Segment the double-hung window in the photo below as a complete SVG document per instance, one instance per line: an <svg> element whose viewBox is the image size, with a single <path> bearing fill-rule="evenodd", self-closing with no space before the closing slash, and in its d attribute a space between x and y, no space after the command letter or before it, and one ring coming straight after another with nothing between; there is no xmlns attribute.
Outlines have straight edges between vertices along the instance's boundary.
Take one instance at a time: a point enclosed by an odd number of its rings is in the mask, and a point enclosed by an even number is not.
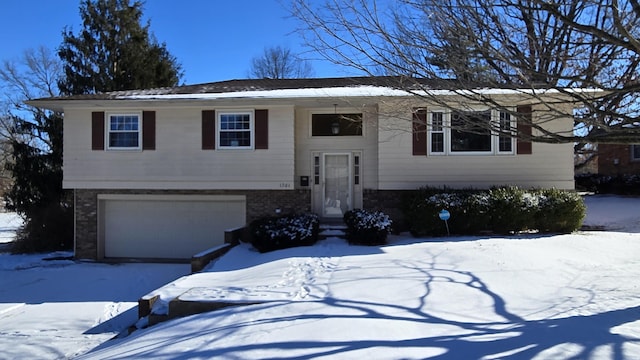
<svg viewBox="0 0 640 360"><path fill-rule="evenodd" d="M141 123L139 114L108 114L107 135L107 139L108 149L121 149L125 150L130 149L141 149Z"/></svg>
<svg viewBox="0 0 640 360"><path fill-rule="evenodd" d="M445 116L444 112L431 112L429 115L429 124L430 128L429 141L429 147L430 153L435 154L444 154L445 150L445 133L444 122Z"/></svg>
<svg viewBox="0 0 640 360"><path fill-rule="evenodd" d="M218 147L221 149L253 149L253 133L254 129L252 112L220 112L218 115Z"/></svg>
<svg viewBox="0 0 640 360"><path fill-rule="evenodd" d="M511 114L506 112L499 112L499 120L498 147L498 153L512 153L514 148L514 142L515 140L513 136L514 128L514 124L511 119Z"/></svg>

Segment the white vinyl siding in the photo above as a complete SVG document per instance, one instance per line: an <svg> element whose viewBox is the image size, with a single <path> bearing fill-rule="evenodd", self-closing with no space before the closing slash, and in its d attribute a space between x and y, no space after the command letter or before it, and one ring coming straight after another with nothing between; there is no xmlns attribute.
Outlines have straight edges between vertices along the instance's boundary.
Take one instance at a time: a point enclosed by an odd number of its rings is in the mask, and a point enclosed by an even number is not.
<svg viewBox="0 0 640 360"><path fill-rule="evenodd" d="M269 107L269 150L229 151L201 151L202 107L174 104L169 108L158 107L141 109L156 111L156 151L138 152L91 151L91 112L95 109L66 109L64 124L64 177L63 184L64 188L96 189L203 189L293 189L294 171L294 110L289 106ZM218 106L217 111L225 110Z"/></svg>
<svg viewBox="0 0 640 360"><path fill-rule="evenodd" d="M317 111L334 112L333 106L318 108L295 107L291 105L265 105L264 101L254 106L243 104L242 109L269 109L269 150L221 151L202 151L202 110L215 108L216 112L234 112L237 107L224 107L213 104L197 105L187 101L142 106L136 103L124 108L107 109L107 113L124 114L146 110L156 111L156 151L91 151L91 111L101 110L93 106L65 108L64 133L64 187L82 189L193 189L197 190L218 189L224 190L245 189L310 189L315 180L314 153L330 152L360 154L359 178L362 189L380 189L384 190L413 189L426 185L460 187L487 187L496 185L511 184L529 187L573 188L573 153L571 144L552 144L534 143L532 155L516 155L512 152L498 152L490 154L457 154L453 156L412 156L411 111L398 115L398 105L387 99L378 104L337 110L346 113L359 112L363 113L363 136L311 137L311 114ZM572 118L545 122L550 131L572 131ZM310 187L300 187L300 176L311 176ZM411 109L404 102L402 109ZM494 147L499 148L497 135ZM437 110L427 106L428 112Z"/></svg>
<svg viewBox="0 0 640 360"><path fill-rule="evenodd" d="M483 188L499 185L518 185L524 187L554 187L562 189L574 189L573 173L573 144L549 144L537 143L533 144L533 154L526 155L497 156L493 153L481 154L468 153L451 156L412 156L412 134L409 111L404 117L398 116L393 107L387 108L381 105L379 122L387 125L379 128L378 174L379 190L409 190L428 185L440 187L445 186L456 188L472 187ZM573 119L558 119L544 124L552 131L571 131Z"/></svg>

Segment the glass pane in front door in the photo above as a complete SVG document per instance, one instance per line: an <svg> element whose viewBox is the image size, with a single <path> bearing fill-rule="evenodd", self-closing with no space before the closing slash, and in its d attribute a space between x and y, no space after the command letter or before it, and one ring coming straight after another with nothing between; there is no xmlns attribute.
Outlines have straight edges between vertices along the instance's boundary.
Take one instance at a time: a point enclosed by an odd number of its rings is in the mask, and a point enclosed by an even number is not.
<svg viewBox="0 0 640 360"><path fill-rule="evenodd" d="M323 215L329 217L342 217L345 212L351 208L350 180L350 176L349 172L350 168L348 154L342 154L338 155L325 155L324 162L324 196Z"/></svg>

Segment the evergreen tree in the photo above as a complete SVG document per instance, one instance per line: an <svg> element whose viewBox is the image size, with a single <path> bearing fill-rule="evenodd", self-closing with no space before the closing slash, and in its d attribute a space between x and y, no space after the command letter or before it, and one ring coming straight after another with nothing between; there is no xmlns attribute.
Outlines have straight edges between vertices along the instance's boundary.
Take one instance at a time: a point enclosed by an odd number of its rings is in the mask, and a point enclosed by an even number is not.
<svg viewBox="0 0 640 360"><path fill-rule="evenodd" d="M0 69L0 84L7 90L3 97L7 105L1 124L2 134L8 146L5 166L12 178L11 184L4 196L6 208L21 215L25 222L12 249L15 252L28 252L70 249L73 243L73 218L71 193L62 189L62 113L25 106L24 101L40 97L58 95L56 83L60 75L60 61L47 49L42 47L34 50L27 50L19 61L5 61Z"/></svg>
<svg viewBox="0 0 640 360"><path fill-rule="evenodd" d="M143 2L139 1L119 0L82 0L80 10L84 28L76 35L69 29L63 30L63 41L58 53L64 64L64 77L59 83L60 91L67 95L172 86L178 85L181 75L181 67L167 49L165 44L159 44L153 35L149 33L149 23L141 24Z"/></svg>
<svg viewBox="0 0 640 360"><path fill-rule="evenodd" d="M20 72L15 64L7 63L0 71L0 80L6 84L13 94L20 94L20 99L10 98L13 110L4 122L11 149L11 161L6 165L13 178L13 184L5 196L6 207L21 214L26 221L14 247L15 252L45 251L71 248L73 241L73 205L71 192L62 188L62 157L63 137L62 114L24 106L23 101L44 96L71 95L178 85L181 75L181 68L164 44L159 44L149 32L149 24L141 25L142 2L136 1L132 4L127 0L82 0L80 10L84 28L75 36L70 29L63 30L63 42L58 51L60 63L47 56L44 51L28 53L24 60L24 72Z"/></svg>

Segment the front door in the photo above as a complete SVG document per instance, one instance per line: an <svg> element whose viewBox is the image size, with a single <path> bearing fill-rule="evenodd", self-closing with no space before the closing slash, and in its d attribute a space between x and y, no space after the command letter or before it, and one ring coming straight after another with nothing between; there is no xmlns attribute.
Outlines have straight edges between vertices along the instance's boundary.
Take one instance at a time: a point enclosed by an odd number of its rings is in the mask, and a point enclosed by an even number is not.
<svg viewBox="0 0 640 360"><path fill-rule="evenodd" d="M322 213L324 217L342 217L346 211L352 209L352 200L351 161L351 154L323 154L323 198Z"/></svg>

